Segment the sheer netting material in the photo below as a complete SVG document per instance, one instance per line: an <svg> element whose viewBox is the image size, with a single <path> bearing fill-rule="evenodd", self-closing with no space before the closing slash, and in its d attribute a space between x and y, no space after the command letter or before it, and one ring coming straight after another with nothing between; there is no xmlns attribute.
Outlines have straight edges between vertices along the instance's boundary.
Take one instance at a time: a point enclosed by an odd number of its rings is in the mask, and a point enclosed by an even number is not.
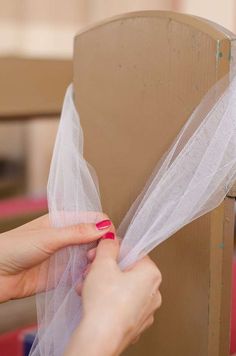
<svg viewBox="0 0 236 356"><path fill-rule="evenodd" d="M230 84L228 78L224 78L210 90L188 120L169 150L154 171L144 189L131 207L118 230L118 234L123 237L119 259L120 267L124 269L146 254L186 224L213 209L221 203L236 179L236 86L235 67L231 66ZM66 93L52 160L48 185L48 201L51 224L57 227L86 222L99 222L99 214L93 211L102 212L96 175L83 156L83 135L79 117L73 102L73 88L71 84ZM82 313L81 299L75 291L75 287L81 279L82 272L87 264L86 252L92 245L84 245L77 247L69 247L58 252L50 260L47 269L41 271L41 279L47 274L47 288L45 293L38 293L37 306L39 327L37 337L31 351L31 356L61 356L73 331L78 326Z"/></svg>

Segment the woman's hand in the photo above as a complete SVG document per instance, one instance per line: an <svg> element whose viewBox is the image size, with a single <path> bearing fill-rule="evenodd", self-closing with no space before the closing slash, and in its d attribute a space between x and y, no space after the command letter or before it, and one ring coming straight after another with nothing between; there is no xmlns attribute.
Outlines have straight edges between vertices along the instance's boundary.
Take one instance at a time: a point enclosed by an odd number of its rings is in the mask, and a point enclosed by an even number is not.
<svg viewBox="0 0 236 356"><path fill-rule="evenodd" d="M44 216L11 231L0 234L0 302L32 295L37 291L43 291L46 285L46 273L44 281L43 279L38 287L38 277L41 266L47 268L48 261L50 256L60 249L68 246L91 242L97 240L113 227L110 221L105 214L98 213L102 223L98 224L81 224L64 228L54 228L50 226L48 215Z"/></svg>
<svg viewBox="0 0 236 356"><path fill-rule="evenodd" d="M77 356L78 354L89 356L109 356L118 355L131 343L137 340L140 334L153 323L155 310L161 305L161 296L159 291L159 287L161 282L161 275L158 269L149 257L145 257L126 271L122 272L117 264L117 260L119 249L119 244L117 239L102 239L99 243L97 249L93 249L88 253L88 257L94 260L89 269L83 285L77 288L82 295L83 309L84 314L80 325L73 335L66 352L65 356Z"/></svg>

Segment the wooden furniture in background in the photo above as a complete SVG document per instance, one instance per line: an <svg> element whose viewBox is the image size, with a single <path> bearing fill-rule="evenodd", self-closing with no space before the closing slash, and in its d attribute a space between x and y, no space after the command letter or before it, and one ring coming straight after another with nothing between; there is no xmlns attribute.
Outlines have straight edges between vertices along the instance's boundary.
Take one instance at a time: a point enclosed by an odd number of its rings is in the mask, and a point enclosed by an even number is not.
<svg viewBox="0 0 236 356"><path fill-rule="evenodd" d="M74 55L74 85L76 106L79 112L85 136L85 157L95 168L98 174L104 211L118 224L133 201L142 188L157 162L168 148L187 119L209 88L218 80L229 72L231 54L232 36L213 24L199 18L169 12L148 11L126 14L108 20L89 28L78 35L75 40ZM227 197L217 209L188 225L156 249L152 255L163 275L162 293L163 297L163 306L157 314L155 326L143 336L138 344L132 347L123 355L132 356L174 356L226 356L229 352L229 328L232 256L233 250L234 198Z"/></svg>
<svg viewBox="0 0 236 356"><path fill-rule="evenodd" d="M30 152L26 152L28 161L27 174L40 175L40 163L45 158L45 149L47 138L38 132L45 125L50 127L50 123L48 123L48 118L58 118L60 113L66 88L72 79L72 61L68 60L46 59L18 58L0 58L0 133L1 131L1 125L5 123L22 121L22 125L30 120L30 124L27 128L30 139L28 147ZM31 197L24 197L21 199L12 199L4 202L0 202L0 233L25 223L34 218L45 213L47 210L46 200L42 199L35 199ZM0 305L0 331L1 333L34 323L36 323L36 315L34 298L27 298L22 300L12 301ZM12 215L9 207L12 203ZM9 184L8 180L5 184ZM35 155L37 152L37 159Z"/></svg>
<svg viewBox="0 0 236 356"><path fill-rule="evenodd" d="M63 98L65 93L65 89L71 81L72 77L72 64L70 60L46 59L20 58L3 57L0 60L0 120L7 120L32 119L36 117L44 117L55 116L60 114Z"/></svg>

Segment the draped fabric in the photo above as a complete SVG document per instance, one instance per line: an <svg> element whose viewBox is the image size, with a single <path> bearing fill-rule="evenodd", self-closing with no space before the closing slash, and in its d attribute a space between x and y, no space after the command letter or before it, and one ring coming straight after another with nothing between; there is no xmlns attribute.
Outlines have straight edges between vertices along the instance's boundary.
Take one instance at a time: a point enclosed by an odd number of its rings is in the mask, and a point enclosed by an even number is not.
<svg viewBox="0 0 236 356"><path fill-rule="evenodd" d="M145 187L131 207L118 229L118 233L122 238L119 261L120 267L124 269L149 252L172 235L183 226L218 206L223 200L236 179L236 89L235 62L232 61L230 79L225 77L212 87L191 115L168 151L157 165ZM52 160L48 185L48 199L51 224L57 227L86 222L99 222L99 214L102 210L99 193L97 177L92 167L83 158L83 134L79 117L73 102L73 88L71 84L66 93ZM41 278L47 277L47 293L39 293L37 302L39 325L38 335L31 352L32 356L57 356L62 355L73 330L78 326L82 315L81 299L75 291L75 287L81 280L83 271L87 263L86 252L92 245L85 245L77 247L71 247L61 250L52 257L47 268L41 271Z"/></svg>

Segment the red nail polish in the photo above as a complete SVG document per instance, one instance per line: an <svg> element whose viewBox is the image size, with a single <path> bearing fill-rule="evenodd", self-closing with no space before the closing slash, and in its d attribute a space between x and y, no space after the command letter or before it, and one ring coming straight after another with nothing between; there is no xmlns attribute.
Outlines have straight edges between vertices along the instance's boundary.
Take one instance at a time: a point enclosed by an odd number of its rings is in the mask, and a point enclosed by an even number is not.
<svg viewBox="0 0 236 356"><path fill-rule="evenodd" d="M113 232L109 232L105 234L104 234L101 239L110 239L114 240L115 238L115 236Z"/></svg>
<svg viewBox="0 0 236 356"><path fill-rule="evenodd" d="M105 220L98 222L96 225L96 226L98 230L102 230L107 228L111 226L111 221L109 220Z"/></svg>

